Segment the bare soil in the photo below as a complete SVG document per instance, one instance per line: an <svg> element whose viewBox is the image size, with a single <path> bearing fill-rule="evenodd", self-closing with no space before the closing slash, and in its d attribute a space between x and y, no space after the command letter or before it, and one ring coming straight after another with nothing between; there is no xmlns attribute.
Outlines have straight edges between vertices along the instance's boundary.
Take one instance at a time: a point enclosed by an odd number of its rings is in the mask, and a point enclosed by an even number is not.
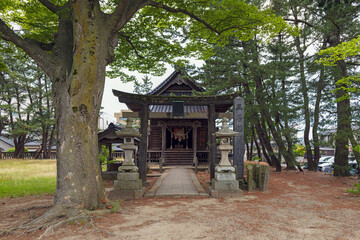
<svg viewBox="0 0 360 240"><path fill-rule="evenodd" d="M213 198L146 198L138 200L125 201L121 203L122 212L94 217L93 222L96 228L87 223L80 223L68 224L48 235L45 239L177 239L313 239L336 239L341 240L352 239L356 240L360 239L360 197L349 194L345 191L359 180L354 177L334 177L326 173L294 172L285 171L281 173L271 172L268 192L245 192L242 198L217 199ZM0 199L0 229L18 226L22 222L38 216L48 209L40 207L52 204L52 196L46 195L9 199L10 198ZM44 230L31 234L6 236L2 239L37 239ZM197 177L205 186L208 179L208 173L202 173ZM107 182L105 187L110 187Z"/></svg>

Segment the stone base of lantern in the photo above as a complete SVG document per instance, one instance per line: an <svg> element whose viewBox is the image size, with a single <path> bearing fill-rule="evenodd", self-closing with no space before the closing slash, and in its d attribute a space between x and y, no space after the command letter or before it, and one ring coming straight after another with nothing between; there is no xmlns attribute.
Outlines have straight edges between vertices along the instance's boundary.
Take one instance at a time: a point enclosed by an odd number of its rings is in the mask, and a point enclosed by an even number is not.
<svg viewBox="0 0 360 240"><path fill-rule="evenodd" d="M115 189L110 192L109 197L110 200L120 200L118 199L127 200L138 199L142 198L145 192L145 188L141 188L143 189L135 190L119 190Z"/></svg>
<svg viewBox="0 0 360 240"><path fill-rule="evenodd" d="M212 180L212 186L210 189L211 196L218 198L225 197L241 197L243 194L242 190L239 187L239 183L236 179L235 170L235 168L231 166L217 166L215 169L215 179Z"/></svg>
<svg viewBox="0 0 360 240"><path fill-rule="evenodd" d="M119 172L117 175L117 180L114 181L114 188L115 189L110 192L109 198L113 200L122 199L137 199L142 198L145 191L145 188L142 187L142 181L139 177L139 173L137 171L137 167L135 166L122 166L120 167L119 168Z"/></svg>

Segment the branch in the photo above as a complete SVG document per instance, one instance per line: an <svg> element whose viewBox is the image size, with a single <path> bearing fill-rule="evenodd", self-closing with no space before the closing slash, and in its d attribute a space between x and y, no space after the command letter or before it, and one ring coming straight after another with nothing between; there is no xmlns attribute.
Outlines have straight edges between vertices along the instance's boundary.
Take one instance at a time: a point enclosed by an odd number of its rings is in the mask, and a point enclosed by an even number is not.
<svg viewBox="0 0 360 240"><path fill-rule="evenodd" d="M150 3L145 4L151 6L158 8L161 8L169 12L178 13L182 13L199 22L206 26L209 29L214 32L218 34L220 34L220 32L216 29L212 27L209 23L190 12L184 9L179 9L170 7L162 3L155 2L153 1L148 2Z"/></svg>
<svg viewBox="0 0 360 240"><path fill-rule="evenodd" d="M118 33L123 26L129 21L138 10L145 6L148 0L121 0L117 5L113 13L107 16L108 27L110 27L110 35L114 35Z"/></svg>
<svg viewBox="0 0 360 240"><path fill-rule="evenodd" d="M119 35L127 41L131 46L134 50L136 54L139 58L143 59L145 58L141 55L139 53L136 48L131 41L129 36L128 36L121 32L119 32Z"/></svg>
<svg viewBox="0 0 360 240"><path fill-rule="evenodd" d="M310 23L303 20L297 19L282 18L286 21L299 22L304 23L304 24L309 26L310 27L316 27L314 25Z"/></svg>
<svg viewBox="0 0 360 240"><path fill-rule="evenodd" d="M60 9L61 11L61 7L57 5L54 4L48 0L37 0L41 3L48 9L52 12L56 14Z"/></svg>
<svg viewBox="0 0 360 240"><path fill-rule="evenodd" d="M0 38L13 43L17 46L22 49L30 55L48 74L52 72L53 72L54 67L56 66L54 58L49 54L44 51L41 47L41 43L35 40L31 39L24 39L15 33L12 29L8 27L4 21L0 18Z"/></svg>

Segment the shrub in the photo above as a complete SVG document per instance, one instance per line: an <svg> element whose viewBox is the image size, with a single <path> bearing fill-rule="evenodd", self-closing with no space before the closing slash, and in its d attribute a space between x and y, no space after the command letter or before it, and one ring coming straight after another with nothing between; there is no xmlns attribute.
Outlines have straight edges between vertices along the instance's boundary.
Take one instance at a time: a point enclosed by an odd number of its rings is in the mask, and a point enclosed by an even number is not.
<svg viewBox="0 0 360 240"><path fill-rule="evenodd" d="M360 195L360 183L358 183L354 184L354 185L351 189L347 189L347 192L351 193L358 194Z"/></svg>
<svg viewBox="0 0 360 240"><path fill-rule="evenodd" d="M15 147L11 147L13 148L8 149L6 152L15 152ZM28 152L28 149L26 148L25 147L24 152Z"/></svg>

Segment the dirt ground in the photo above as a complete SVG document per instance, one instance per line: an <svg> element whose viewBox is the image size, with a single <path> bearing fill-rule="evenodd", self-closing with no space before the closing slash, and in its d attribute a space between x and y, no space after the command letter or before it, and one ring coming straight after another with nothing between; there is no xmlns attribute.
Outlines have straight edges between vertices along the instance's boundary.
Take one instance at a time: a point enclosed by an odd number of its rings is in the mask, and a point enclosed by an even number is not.
<svg viewBox="0 0 360 240"><path fill-rule="evenodd" d="M348 194L345 189L349 188L355 183L359 181L354 177L345 178L332 176L324 173L286 172L281 173L271 172L270 178L269 189L268 193L256 192L245 192L242 198L225 199L203 198L145 198L140 200L124 201L121 205L122 209L120 213L107 214L101 217L94 217L93 222L96 228L87 223L80 223L68 224L43 239L85 239L89 240L96 239L235 239L334 239L342 240L351 239L360 240L360 197ZM9 199L0 199L0 229L8 228L35 217L46 211L49 207L41 208L52 203L52 196L46 196ZM44 231L40 231L29 235L9 235L1 238L6 239L37 239ZM200 179L204 184L208 179L208 174L200 174Z"/></svg>

